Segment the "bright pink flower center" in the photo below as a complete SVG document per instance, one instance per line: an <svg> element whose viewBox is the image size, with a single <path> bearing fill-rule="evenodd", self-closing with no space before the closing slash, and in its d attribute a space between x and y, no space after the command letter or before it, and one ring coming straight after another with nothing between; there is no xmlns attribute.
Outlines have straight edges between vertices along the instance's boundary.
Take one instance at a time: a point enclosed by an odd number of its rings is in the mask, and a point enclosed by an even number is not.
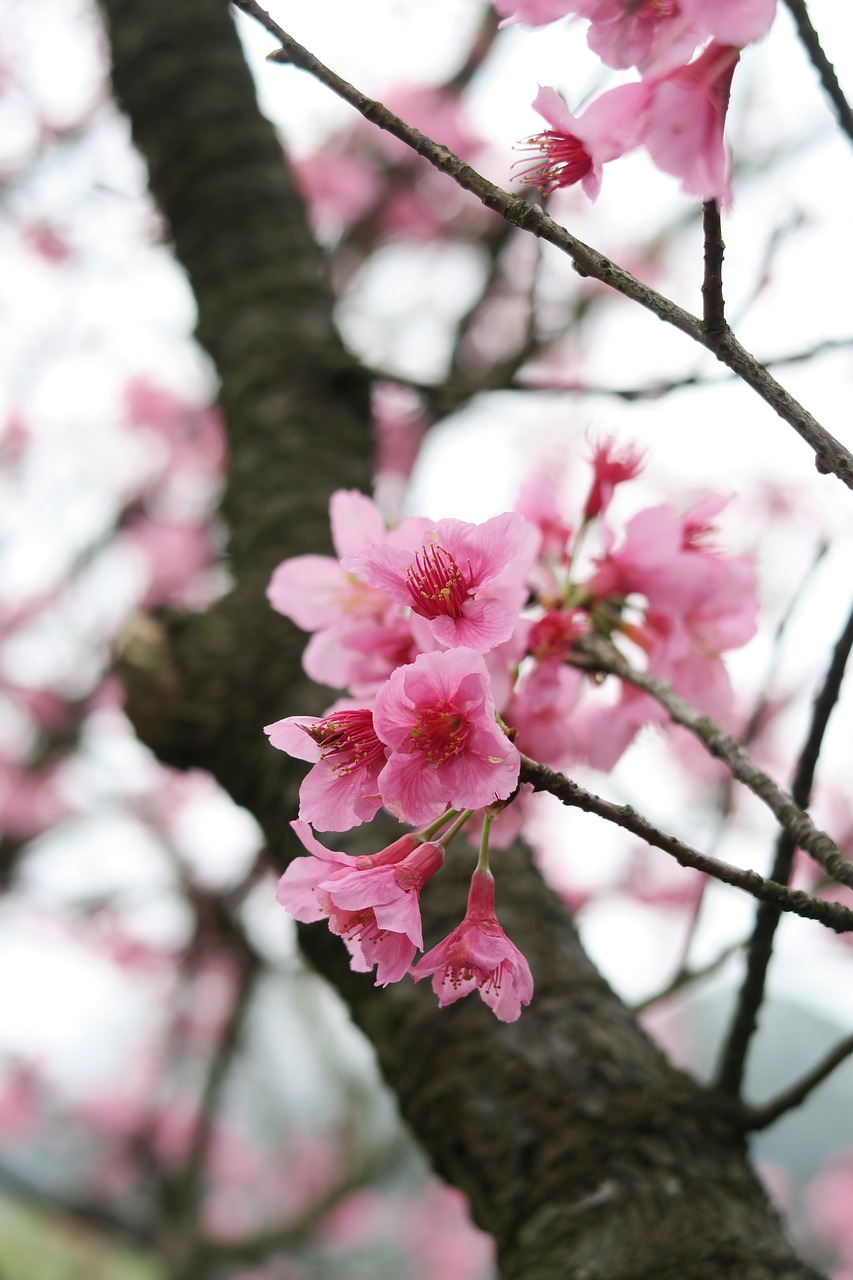
<svg viewBox="0 0 853 1280"><path fill-rule="evenodd" d="M313 726L301 726L320 747L324 761L330 756L339 757L333 764L334 773L346 775L384 758L384 746L375 733L371 711L364 709L337 712L319 721Z"/></svg>
<svg viewBox="0 0 853 1280"><path fill-rule="evenodd" d="M551 130L546 130L527 139L527 146L544 154L544 159L519 173L518 177L523 178L546 194L558 188L571 186L585 177L592 170L592 159L582 142L576 136Z"/></svg>
<svg viewBox="0 0 853 1280"><path fill-rule="evenodd" d="M467 581L463 572L449 553L436 544L422 546L406 573L406 583L411 599L413 611L421 617L432 619L443 615L454 618L462 617L462 606L470 595L473 578L469 565Z"/></svg>
<svg viewBox="0 0 853 1280"><path fill-rule="evenodd" d="M465 749L468 733L468 725L465 717L457 708L440 699L436 705L418 710L414 726L409 730L409 752L423 752L429 765L436 767L461 753Z"/></svg>

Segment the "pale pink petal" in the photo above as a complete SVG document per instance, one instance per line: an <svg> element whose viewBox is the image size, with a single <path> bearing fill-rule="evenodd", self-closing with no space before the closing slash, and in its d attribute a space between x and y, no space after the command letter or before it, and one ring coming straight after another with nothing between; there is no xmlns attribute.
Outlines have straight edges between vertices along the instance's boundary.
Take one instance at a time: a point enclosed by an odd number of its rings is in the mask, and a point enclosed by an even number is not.
<svg viewBox="0 0 853 1280"><path fill-rule="evenodd" d="M461 618L438 617L430 621L431 629L436 639L449 648L464 647L483 654L508 640L512 634L517 618L517 611L499 600L486 598L466 601Z"/></svg>
<svg viewBox="0 0 853 1280"><path fill-rule="evenodd" d="M330 517L333 543L339 559L349 552L353 552L384 540L386 532L381 515L371 499L358 490L338 490L332 496L330 502Z"/></svg>
<svg viewBox="0 0 853 1280"><path fill-rule="evenodd" d="M305 726L317 723L317 717L303 717L295 716L282 719L264 727L264 732L268 735L271 745L298 759L314 762L321 760L321 752L318 745L306 730Z"/></svg>
<svg viewBox="0 0 853 1280"><path fill-rule="evenodd" d="M267 598L274 609L288 617L303 630L312 631L332 624L338 620L340 612L337 601L348 586L347 575L332 557L314 555L305 555L286 560L275 569L267 590Z"/></svg>

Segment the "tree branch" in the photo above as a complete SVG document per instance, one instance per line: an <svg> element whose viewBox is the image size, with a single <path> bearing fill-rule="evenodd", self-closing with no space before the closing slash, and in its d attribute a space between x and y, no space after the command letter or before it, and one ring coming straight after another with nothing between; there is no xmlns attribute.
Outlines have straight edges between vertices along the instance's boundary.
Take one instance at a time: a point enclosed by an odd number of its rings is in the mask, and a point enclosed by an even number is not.
<svg viewBox="0 0 853 1280"><path fill-rule="evenodd" d="M778 908L764 903L758 911L748 950L746 971L732 1022L721 1054L717 1082L719 1088L736 1096L740 1094L749 1046L757 1026L758 1012L762 1004L775 933L780 917ZM814 702L808 733L797 763L791 793L794 803L805 809L809 804L818 760L831 713L837 702L853 642L853 608L837 642L824 680ZM796 844L788 830L782 830L777 839L771 879L781 885L788 885L792 873Z"/></svg>
<svg viewBox="0 0 853 1280"><path fill-rule="evenodd" d="M841 854L831 837L816 827L810 818L776 782L756 766L742 745L726 734L712 721L687 704L667 683L634 669L612 644L597 636L587 636L578 642L569 659L572 664L583 670L615 675L647 693L665 708L674 722L689 730L712 755L725 763L731 773L767 806L798 846L810 854L832 878L853 888L853 864Z"/></svg>
<svg viewBox="0 0 853 1280"><path fill-rule="evenodd" d="M771 880L766 880L755 871L742 869L694 849L677 838L662 831L629 806L612 803L585 789L564 775L522 755L521 781L531 784L535 791L547 791L565 804L597 815L621 827L674 857L682 866L694 868L722 882L741 889L760 901L774 904L775 908L807 918L817 920L839 933L853 931L853 911L839 904L812 897L801 891L792 891Z"/></svg>
<svg viewBox="0 0 853 1280"><path fill-rule="evenodd" d="M744 941L738 941L724 948L711 962L697 969L692 969L682 966L667 986L642 1000L632 1005L633 1012L639 1015L656 1004L668 998L685 987L714 975L745 945Z"/></svg>
<svg viewBox="0 0 853 1280"><path fill-rule="evenodd" d="M578 274L594 278L634 301L708 349L766 401L814 450L817 469L823 473L832 473L853 489L853 455L777 382L727 330L719 335L707 333L701 320L651 288L555 223L543 210L493 184L443 146L424 135L334 73L285 32L254 0L233 0L236 7L257 20L282 44L267 60L292 64L315 77L377 126L393 134L504 219L555 246L570 257Z"/></svg>
<svg viewBox="0 0 853 1280"><path fill-rule="evenodd" d="M723 241L719 206L714 199L703 203L704 266L704 278L702 288L704 329L709 338L716 340L726 331L725 306L723 291L722 268L725 246Z"/></svg>
<svg viewBox="0 0 853 1280"><path fill-rule="evenodd" d="M853 1053L853 1034L843 1039L809 1072L799 1081L781 1093L773 1100L761 1107L749 1108L744 1111L745 1127L750 1131L757 1131L768 1127L784 1114L800 1105L816 1087L820 1085L827 1077Z"/></svg>

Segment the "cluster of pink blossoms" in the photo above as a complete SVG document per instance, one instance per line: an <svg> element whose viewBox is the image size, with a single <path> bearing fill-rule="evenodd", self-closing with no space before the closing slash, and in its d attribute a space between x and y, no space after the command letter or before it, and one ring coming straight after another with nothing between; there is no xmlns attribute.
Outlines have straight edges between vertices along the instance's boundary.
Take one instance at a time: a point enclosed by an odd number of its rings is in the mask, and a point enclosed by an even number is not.
<svg viewBox="0 0 853 1280"><path fill-rule="evenodd" d="M776 0L493 0L504 21L540 26L571 14L589 20L588 44L610 68L638 68L642 79L603 92L576 118L553 88L541 88L533 104L550 127L526 141L539 158L520 175L546 192L580 182L591 200L597 196L604 164L644 145L656 167L679 178L686 194L726 206L731 200L728 157L722 139L733 73L743 47L766 36L775 16Z"/></svg>
<svg viewBox="0 0 853 1280"><path fill-rule="evenodd" d="M302 784L296 834L310 855L296 860L282 878L277 898L300 921L324 918L347 945L356 970L377 969L377 984L431 975L442 1005L476 989L501 1019L514 1020L533 994L529 967L495 920L487 851L490 822L499 814L503 841L518 832L524 795L519 793L520 751L559 770L581 761L609 770L643 725L664 719L659 704L627 684L594 681L572 664L573 648L588 632L629 643L651 673L666 679L701 711L726 719L733 695L720 654L749 640L756 625L755 577L749 557L724 555L714 544L714 518L726 500L710 498L681 515L666 504L638 512L618 535L607 521L615 488L637 476L642 466L641 452L605 440L593 450L591 481L578 519L570 524L560 509L555 481L542 473L525 483L516 510L475 525L452 519L408 518L389 532L372 502L359 492L339 491L330 500L335 557L307 555L288 559L276 569L267 592L273 607L312 634L302 660L309 677L341 690L343 695L322 717L290 716L266 727L272 745L313 764ZM418 894L442 863L444 846L476 811L485 811L485 832L465 920L448 938L413 965L422 941ZM353 858L324 848L310 830L339 831L370 821L382 805L402 822L420 827L374 856Z"/></svg>

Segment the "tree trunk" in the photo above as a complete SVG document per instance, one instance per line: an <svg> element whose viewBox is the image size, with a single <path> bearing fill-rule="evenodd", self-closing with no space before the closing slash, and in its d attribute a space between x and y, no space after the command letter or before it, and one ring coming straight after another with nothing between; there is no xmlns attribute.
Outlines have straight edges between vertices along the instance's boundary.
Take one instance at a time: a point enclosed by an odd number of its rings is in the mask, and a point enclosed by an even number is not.
<svg viewBox="0 0 853 1280"><path fill-rule="evenodd" d="M263 595L271 570L285 556L327 548L327 497L336 487L368 488L370 443L366 375L345 351L334 329L324 257L312 240L275 132L257 110L255 92L224 0L102 0L112 38L115 88L149 168L151 185L198 300L198 336L218 366L232 470L223 508L229 528L234 591L205 616L170 619L157 669L127 672L128 706L140 733L167 764L209 768L231 795L256 816L281 867L298 850L287 825L299 778L282 754L268 749L261 726L286 714L320 710L319 695L301 676L298 661L303 638L269 608ZM302 942L313 961L342 994L376 1051L405 1116L439 1172L468 1192L477 1222L496 1237L505 1280L732 1280L790 1280L818 1275L797 1259L748 1164L736 1108L669 1066L584 955L571 921L521 849L500 856L497 872L498 913L509 934L529 959L537 987L533 1004L516 1024L502 1025L473 998L439 1013L431 992L405 981L382 991L348 969L343 946L321 928L305 931ZM429 946L458 923L464 911L466 869L453 860L424 896L425 929ZM361 833L380 846L381 831Z"/></svg>

